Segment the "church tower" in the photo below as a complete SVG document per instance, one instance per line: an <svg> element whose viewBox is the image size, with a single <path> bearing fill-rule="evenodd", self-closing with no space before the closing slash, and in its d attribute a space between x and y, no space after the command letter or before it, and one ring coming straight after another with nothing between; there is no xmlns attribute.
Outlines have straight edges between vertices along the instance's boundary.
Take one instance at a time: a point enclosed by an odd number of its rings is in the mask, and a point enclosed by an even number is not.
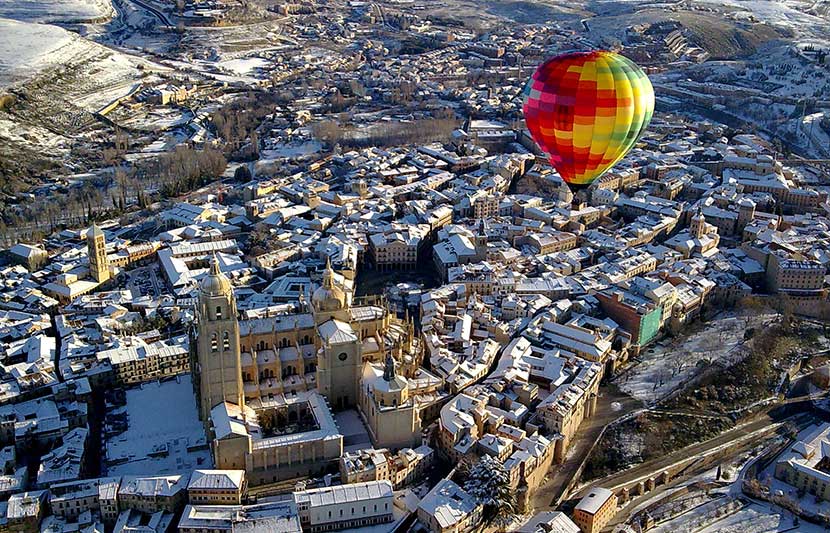
<svg viewBox="0 0 830 533"><path fill-rule="evenodd" d="M745 227L754 220L756 205L750 198L743 198L738 203L739 212L737 220L737 227L736 229L738 234L742 234Z"/></svg>
<svg viewBox="0 0 830 533"><path fill-rule="evenodd" d="M209 274L201 281L199 289L198 317L197 368L193 369L199 376L200 415L203 421L207 420L213 407L221 402L229 402L240 406L244 406L244 391L242 379L239 328L235 298L229 280L221 272L215 255L211 261Z"/></svg>
<svg viewBox="0 0 830 533"><path fill-rule="evenodd" d="M361 198L366 198L368 195L368 186L365 180L361 178L357 182L356 186L355 191Z"/></svg>
<svg viewBox="0 0 830 533"><path fill-rule="evenodd" d="M479 262L485 260L487 257L488 245L487 247L488 240L486 232L484 219L482 217L479 221L479 225L476 233L474 237L474 245L476 254L476 258Z"/></svg>
<svg viewBox="0 0 830 533"><path fill-rule="evenodd" d="M87 241L89 268L90 274L97 282L104 283L110 279L109 265L106 253L106 240L103 231L94 222L87 234Z"/></svg>
<svg viewBox="0 0 830 533"><path fill-rule="evenodd" d="M704 216L699 210L691 219L690 224L690 232L693 237L698 239L702 238L705 234L706 230L706 224Z"/></svg>

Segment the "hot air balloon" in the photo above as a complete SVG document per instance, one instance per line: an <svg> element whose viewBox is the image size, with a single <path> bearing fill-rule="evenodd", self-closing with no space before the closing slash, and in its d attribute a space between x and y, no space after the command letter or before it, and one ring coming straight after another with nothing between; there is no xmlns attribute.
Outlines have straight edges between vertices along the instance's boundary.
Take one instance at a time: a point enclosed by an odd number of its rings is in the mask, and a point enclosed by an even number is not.
<svg viewBox="0 0 830 533"><path fill-rule="evenodd" d="M636 142L650 121L654 108L654 94L652 85L643 71L630 60L616 53L605 51L567 53L551 58L539 66L523 90L523 111L527 126L535 142L549 156L551 163L573 190L586 187L623 158Z"/></svg>

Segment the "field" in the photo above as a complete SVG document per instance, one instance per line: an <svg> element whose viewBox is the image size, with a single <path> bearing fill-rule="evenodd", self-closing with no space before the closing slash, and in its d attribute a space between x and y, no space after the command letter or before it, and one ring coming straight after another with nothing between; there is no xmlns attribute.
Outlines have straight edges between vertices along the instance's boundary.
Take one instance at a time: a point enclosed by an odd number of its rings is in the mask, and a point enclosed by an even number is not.
<svg viewBox="0 0 830 533"><path fill-rule="evenodd" d="M31 78L42 70L54 64L60 55L62 50L66 50L81 40L78 36L56 26L24 23L0 17L0 88Z"/></svg>
<svg viewBox="0 0 830 533"><path fill-rule="evenodd" d="M708 322L696 324L690 333L667 339L647 348L640 356L641 361L615 381L621 390L645 402L649 403L657 401L708 367L714 364L730 366L742 358L741 347L744 343L744 334L747 329L760 327L771 322L775 316L773 312L765 311L758 313L747 310L721 313Z"/></svg>
<svg viewBox="0 0 830 533"><path fill-rule="evenodd" d="M591 455L582 476L583 481L606 476L632 465L648 461L689 445L714 437L731 426L730 422L720 418L688 416L680 414L642 413L629 420L609 428Z"/></svg>
<svg viewBox="0 0 830 533"><path fill-rule="evenodd" d="M110 19L115 13L110 0L16 0L0 2L0 17L22 21L44 23L67 23L102 22Z"/></svg>
<svg viewBox="0 0 830 533"><path fill-rule="evenodd" d="M14 95L0 110L0 170L5 175L39 175L41 169L60 164L67 165L62 170L70 172L84 172L87 168L70 166L66 156L86 140L97 141L99 134L109 138L112 130L94 115L109 103L136 90L141 84L155 79L153 72L167 69L145 60L107 48L56 26L0 19L0 92Z"/></svg>
<svg viewBox="0 0 830 533"><path fill-rule="evenodd" d="M652 23L671 20L680 22L697 45L709 52L714 59L729 59L746 57L756 52L763 43L783 37L783 32L768 24L746 24L728 19L721 13L716 13L705 11L675 10L647 7L642 9L621 14L613 10L606 15L590 18L587 22L591 37L600 38L607 42L624 42L624 32L627 27L641 23L646 20Z"/></svg>

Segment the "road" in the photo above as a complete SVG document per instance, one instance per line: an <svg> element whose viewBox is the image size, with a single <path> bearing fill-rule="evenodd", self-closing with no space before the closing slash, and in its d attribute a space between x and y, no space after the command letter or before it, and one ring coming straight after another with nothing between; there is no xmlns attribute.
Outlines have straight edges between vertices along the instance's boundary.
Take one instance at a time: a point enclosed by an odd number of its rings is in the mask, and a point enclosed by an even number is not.
<svg viewBox="0 0 830 533"><path fill-rule="evenodd" d="M678 466L686 462L690 464L696 460L702 459L711 456L734 446L744 446L748 449L758 444L758 439L765 435L781 431L792 418L776 421L765 411L754 416L748 421L711 439L688 446L660 458L640 464L615 474L600 479L594 480L576 490L570 497L576 499L581 498L590 487L601 486L612 490L656 475L669 468Z"/></svg>
<svg viewBox="0 0 830 533"><path fill-rule="evenodd" d="M643 404L639 401L628 395L619 391L615 386L601 386L595 415L584 420L577 431L569 446L566 457L562 464L555 464L551 467L552 472L546 480L531 496L531 506L537 510L549 510L554 508L556 501L574 477L594 442L599 436L604 427L623 416L642 408Z"/></svg>
<svg viewBox="0 0 830 533"><path fill-rule="evenodd" d="M761 430L748 434L744 442L737 446L729 447L727 451L714 457L714 461L710 461L689 467L678 476L665 485L659 486L645 496L630 504L623 507L607 525L604 531L611 531L616 525L624 523L632 516L643 510L646 506L658 501L661 494L671 492L675 489L689 482L693 477L713 468L714 462L722 463L734 460L754 448L770 445L777 436L774 431L767 431L764 435ZM811 416L795 415L786 420L797 426L800 431L815 422ZM733 496L740 495L743 476L746 470L744 466L737 479L733 480L730 492ZM775 422L776 428L780 426Z"/></svg>
<svg viewBox="0 0 830 533"><path fill-rule="evenodd" d="M160 21L164 25L171 28L174 26L166 16L159 10L153 7L147 3L141 0L126 0L139 6L148 11Z"/></svg>

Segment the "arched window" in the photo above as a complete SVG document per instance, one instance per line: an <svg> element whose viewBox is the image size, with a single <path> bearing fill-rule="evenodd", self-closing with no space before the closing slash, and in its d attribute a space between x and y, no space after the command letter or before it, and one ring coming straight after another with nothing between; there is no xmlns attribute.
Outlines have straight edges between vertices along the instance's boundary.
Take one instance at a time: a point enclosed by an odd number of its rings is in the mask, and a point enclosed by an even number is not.
<svg viewBox="0 0 830 533"><path fill-rule="evenodd" d="M218 350L218 336L215 332L211 334L211 351L213 352L217 352Z"/></svg>
<svg viewBox="0 0 830 533"><path fill-rule="evenodd" d="M222 318L222 306L216 306L216 318L217 320L221 320Z"/></svg>
<svg viewBox="0 0 830 533"><path fill-rule="evenodd" d="M225 331L223 335L223 350L227 351L230 350L230 339L229 332Z"/></svg>

